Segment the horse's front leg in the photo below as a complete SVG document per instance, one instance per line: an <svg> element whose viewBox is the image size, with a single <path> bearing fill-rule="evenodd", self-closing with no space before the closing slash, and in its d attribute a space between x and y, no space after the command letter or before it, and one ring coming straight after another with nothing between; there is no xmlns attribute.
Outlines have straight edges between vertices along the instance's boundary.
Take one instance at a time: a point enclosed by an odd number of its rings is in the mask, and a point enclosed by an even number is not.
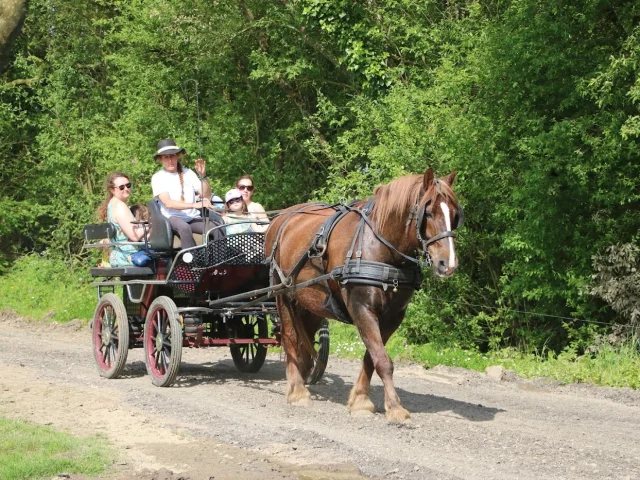
<svg viewBox="0 0 640 480"><path fill-rule="evenodd" d="M361 370L359 376L350 393L348 404L349 410L351 414L362 414L369 415L374 413L375 407L369 397L370 393L370 384L374 368L374 364L367 350L364 356Z"/></svg>
<svg viewBox="0 0 640 480"><path fill-rule="evenodd" d="M307 406L311 404L311 396L309 391L305 386L302 372L306 371L304 357L301 353L296 330L293 324L294 321L299 321L290 302L283 297L278 297L277 301L282 325L282 343L285 353L286 371L287 383L286 396L287 402L293 405L303 406Z"/></svg>
<svg viewBox="0 0 640 480"><path fill-rule="evenodd" d="M369 396L371 378L374 369L382 380L385 394L385 408L387 420L393 422L401 422L409 419L410 413L402 406L393 383L393 376L394 366L385 348L386 342L395 331L404 317L404 311L398 312L393 320L387 319L382 329L377 316L369 309L362 306L353 318L367 350L363 360L363 366L357 381L351 392L349 400L349 408L352 413L363 410L373 412L374 408Z"/></svg>

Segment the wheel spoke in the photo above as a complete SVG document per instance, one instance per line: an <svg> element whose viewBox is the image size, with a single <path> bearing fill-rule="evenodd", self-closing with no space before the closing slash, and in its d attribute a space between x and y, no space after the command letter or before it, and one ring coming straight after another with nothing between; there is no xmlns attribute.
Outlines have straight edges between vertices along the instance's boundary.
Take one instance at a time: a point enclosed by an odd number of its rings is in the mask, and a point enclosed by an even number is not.
<svg viewBox="0 0 640 480"><path fill-rule="evenodd" d="M163 351L161 355L162 363L162 369L164 373L167 370L168 366L168 357L167 352L165 352Z"/></svg>
<svg viewBox="0 0 640 480"><path fill-rule="evenodd" d="M111 364L112 360L112 349L110 344L109 344L105 346L105 364L109 366Z"/></svg>
<svg viewBox="0 0 640 480"><path fill-rule="evenodd" d="M110 353L110 357L109 366L116 358L116 348L114 343L111 343L109 346Z"/></svg>
<svg viewBox="0 0 640 480"><path fill-rule="evenodd" d="M153 332L155 333L159 333L163 331L163 319L162 310L158 310L157 313L157 319L156 326L157 332Z"/></svg>

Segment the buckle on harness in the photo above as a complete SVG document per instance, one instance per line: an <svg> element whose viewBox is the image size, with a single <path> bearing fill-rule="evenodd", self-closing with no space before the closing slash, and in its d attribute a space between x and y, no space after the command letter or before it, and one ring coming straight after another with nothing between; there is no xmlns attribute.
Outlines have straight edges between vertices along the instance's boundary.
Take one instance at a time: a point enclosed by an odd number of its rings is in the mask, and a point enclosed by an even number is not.
<svg viewBox="0 0 640 480"><path fill-rule="evenodd" d="M326 251L327 247L327 243L323 243L325 244L317 245L318 244L313 245L312 250L309 251L309 255L308 256L310 259L315 258L319 258L323 256ZM314 248L314 253L311 253Z"/></svg>

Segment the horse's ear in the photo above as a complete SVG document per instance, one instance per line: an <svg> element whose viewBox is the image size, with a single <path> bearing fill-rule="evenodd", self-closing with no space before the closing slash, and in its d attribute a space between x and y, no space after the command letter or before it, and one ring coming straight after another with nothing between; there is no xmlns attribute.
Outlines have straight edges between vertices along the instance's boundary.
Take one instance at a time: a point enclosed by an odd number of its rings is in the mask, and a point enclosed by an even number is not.
<svg viewBox="0 0 640 480"><path fill-rule="evenodd" d="M450 187L452 187L456 176L457 175L457 171L455 168L448 176L443 179Z"/></svg>
<svg viewBox="0 0 640 480"><path fill-rule="evenodd" d="M426 171L424 175L424 179L423 179L425 191L428 191L431 186L435 183L435 175L432 168L431 167L426 170Z"/></svg>

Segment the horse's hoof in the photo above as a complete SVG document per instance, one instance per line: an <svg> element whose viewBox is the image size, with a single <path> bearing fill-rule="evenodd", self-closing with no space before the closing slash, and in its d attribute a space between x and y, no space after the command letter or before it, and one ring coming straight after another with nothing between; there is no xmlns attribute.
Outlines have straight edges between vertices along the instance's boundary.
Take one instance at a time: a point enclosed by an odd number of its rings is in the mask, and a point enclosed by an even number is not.
<svg viewBox="0 0 640 480"><path fill-rule="evenodd" d="M349 410L352 415L359 414L361 413L365 415L372 414L375 412L375 407L372 401L366 396L358 396L350 400L349 405Z"/></svg>
<svg viewBox="0 0 640 480"><path fill-rule="evenodd" d="M290 400L289 403L294 406L298 406L305 407L309 406L313 403L312 402L311 398L306 397L308 398L301 398L297 400L293 401Z"/></svg>
<svg viewBox="0 0 640 480"><path fill-rule="evenodd" d="M408 411L402 407L398 407L391 409L387 410L386 414L386 418L388 422L393 423L401 423L410 420L410 415Z"/></svg>
<svg viewBox="0 0 640 480"><path fill-rule="evenodd" d="M310 406L312 403L311 396L309 391L305 389L299 389L301 390L296 390L290 393L287 397L287 402L292 405L299 406Z"/></svg>
<svg viewBox="0 0 640 480"><path fill-rule="evenodd" d="M369 418L374 416L374 413L368 410L350 410L350 415L353 417Z"/></svg>

